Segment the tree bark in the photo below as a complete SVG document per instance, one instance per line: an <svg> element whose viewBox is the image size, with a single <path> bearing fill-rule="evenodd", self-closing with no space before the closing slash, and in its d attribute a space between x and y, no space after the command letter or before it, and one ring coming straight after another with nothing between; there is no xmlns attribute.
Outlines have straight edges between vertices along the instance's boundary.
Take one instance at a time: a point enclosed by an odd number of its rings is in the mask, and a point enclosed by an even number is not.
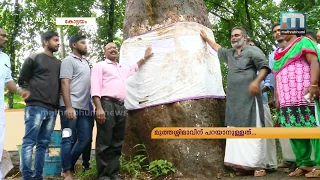
<svg viewBox="0 0 320 180"><path fill-rule="evenodd" d="M196 22L201 24L211 29L211 27L206 9L203 0L154 0L127 0L123 32L124 40L128 38L160 27L164 27L175 22Z"/></svg>
<svg viewBox="0 0 320 180"><path fill-rule="evenodd" d="M199 100L191 100L166 104L129 112L126 128L126 133L123 148L123 153L127 156L134 156L136 152L133 148L136 144L145 144L147 149L148 155L150 160L165 159L172 162L174 166L177 170L174 176L186 178L209 179L215 178L218 172L225 172L224 163L224 154L225 140L192 140L188 139L182 140L151 140L151 131L156 127L195 127L199 125L202 127L222 127L224 123L225 100L213 99L201 99ZM124 40L131 37L142 34L148 31L169 25L176 22L197 22L207 27L211 28L205 6L203 0L127 0L125 17L123 31Z"/></svg>

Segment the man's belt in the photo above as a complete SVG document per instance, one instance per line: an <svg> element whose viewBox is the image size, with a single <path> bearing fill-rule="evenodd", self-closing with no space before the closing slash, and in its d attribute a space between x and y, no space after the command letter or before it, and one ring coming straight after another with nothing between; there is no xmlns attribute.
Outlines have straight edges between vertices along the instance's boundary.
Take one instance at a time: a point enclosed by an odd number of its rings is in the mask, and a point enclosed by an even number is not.
<svg viewBox="0 0 320 180"><path fill-rule="evenodd" d="M124 105L124 101L116 99L117 98L114 98L106 96L102 96L101 98L108 101L121 105Z"/></svg>

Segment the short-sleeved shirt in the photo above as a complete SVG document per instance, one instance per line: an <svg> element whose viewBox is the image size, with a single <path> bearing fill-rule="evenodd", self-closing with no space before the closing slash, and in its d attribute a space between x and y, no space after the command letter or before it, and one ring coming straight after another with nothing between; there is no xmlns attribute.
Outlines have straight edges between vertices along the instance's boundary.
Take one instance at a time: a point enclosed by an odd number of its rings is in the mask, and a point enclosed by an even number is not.
<svg viewBox="0 0 320 180"><path fill-rule="evenodd" d="M101 61L96 64L92 69L91 80L91 96L95 96L102 97L104 96L114 98L123 101L125 100L127 94L126 85L127 87L126 80L126 79L138 71L139 68L137 63L132 64L131 66L127 66L119 64L108 59L105 59L105 61Z"/></svg>
<svg viewBox="0 0 320 180"><path fill-rule="evenodd" d="M3 53L0 49L0 87L1 85L0 92L0 125L4 125L5 123L4 106L4 90L5 84L9 82L9 81L13 81L11 74L11 65L10 60L7 54Z"/></svg>
<svg viewBox="0 0 320 180"><path fill-rule="evenodd" d="M267 68L270 72L266 58L264 54L258 47L252 46L246 46L242 48L240 55L238 55L234 49L219 48L218 53L219 58L225 61L228 65L227 88L227 98L226 107L225 124L226 126L243 127L256 127L257 119L259 119L263 127L264 125L264 114L261 93L256 96L251 96L249 93L249 86L252 81L257 77L257 72L263 68ZM256 111L258 107L260 118L257 118L257 114Z"/></svg>
<svg viewBox="0 0 320 180"><path fill-rule="evenodd" d="M65 78L71 80L70 85L70 96L72 107L77 109L84 110L89 110L89 106L90 88L90 74L91 76L90 67L88 62L86 59L78 57L72 53L64 59L61 64L60 77L61 79ZM60 101L60 106L65 106L62 95L61 94Z"/></svg>
<svg viewBox="0 0 320 180"><path fill-rule="evenodd" d="M270 74L272 73L268 74L266 78L261 82L261 90L264 87L268 87L270 91L271 89L273 92L274 88L273 83L271 78L272 74ZM264 92L263 92L262 96L263 104L268 104L269 100L268 102L268 91Z"/></svg>

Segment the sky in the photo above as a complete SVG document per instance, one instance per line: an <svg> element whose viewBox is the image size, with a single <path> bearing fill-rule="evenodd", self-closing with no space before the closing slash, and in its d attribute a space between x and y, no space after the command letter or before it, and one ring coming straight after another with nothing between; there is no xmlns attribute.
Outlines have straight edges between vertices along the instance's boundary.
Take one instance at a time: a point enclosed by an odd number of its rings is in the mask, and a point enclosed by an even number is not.
<svg viewBox="0 0 320 180"><path fill-rule="evenodd" d="M275 2L278 6L281 1L282 0L273 0L273 2Z"/></svg>

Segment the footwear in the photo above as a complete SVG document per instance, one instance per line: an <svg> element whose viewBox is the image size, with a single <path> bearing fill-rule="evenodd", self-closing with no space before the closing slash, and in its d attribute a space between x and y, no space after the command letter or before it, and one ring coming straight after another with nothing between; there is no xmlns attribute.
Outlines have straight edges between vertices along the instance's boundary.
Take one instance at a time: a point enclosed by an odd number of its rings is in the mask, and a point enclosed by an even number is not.
<svg viewBox="0 0 320 180"><path fill-rule="evenodd" d="M308 178L320 178L320 170L318 169L314 169L316 168L312 169L312 171L304 175Z"/></svg>
<svg viewBox="0 0 320 180"><path fill-rule="evenodd" d="M266 171L264 170L255 170L254 172L254 176L257 177L262 177L266 175Z"/></svg>
<svg viewBox="0 0 320 180"><path fill-rule="evenodd" d="M297 177L305 175L305 174L308 172L300 168L296 168L295 171L294 171L288 174L290 175L287 176L292 177Z"/></svg>

